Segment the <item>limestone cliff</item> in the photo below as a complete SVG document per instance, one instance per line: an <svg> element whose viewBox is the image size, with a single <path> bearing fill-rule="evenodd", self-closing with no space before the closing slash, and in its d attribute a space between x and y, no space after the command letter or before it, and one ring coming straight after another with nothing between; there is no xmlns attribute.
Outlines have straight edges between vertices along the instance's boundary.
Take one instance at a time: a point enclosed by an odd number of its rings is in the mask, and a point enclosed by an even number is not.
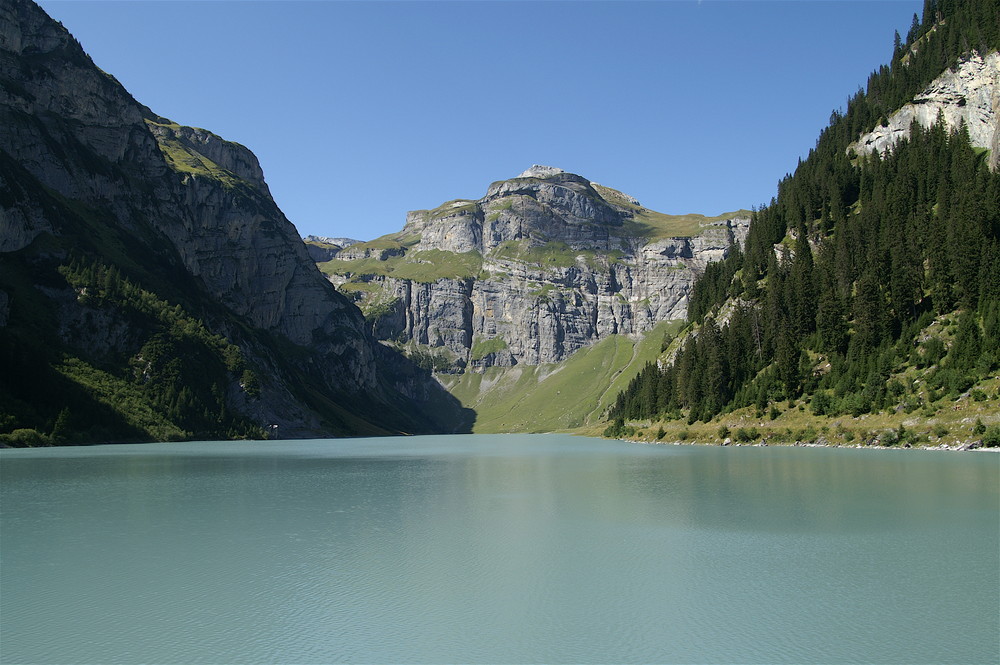
<svg viewBox="0 0 1000 665"><path fill-rule="evenodd" d="M426 399L441 391L427 376L372 339L361 313L321 276L295 229L272 200L256 157L246 148L201 129L180 126L142 107L111 77L99 70L66 31L29 0L8 0L0 4L0 172L3 224L0 230L0 291L4 305L3 343L7 349L43 338L73 360L74 372L53 358L17 358L11 368L57 368L52 379L80 385L82 362L122 390L133 390L139 403L149 389L150 347L196 340L205 354L232 347L205 397L203 424L211 421L208 412L219 408L219 424L238 415L242 426L268 427L278 435L436 430L447 427L422 414L409 398ZM33 427L42 431L51 423L50 405L37 405L17 377L8 374L0 392L18 407L0 415L0 427ZM173 357L177 376L198 376L195 358ZM87 398L108 403L113 398L94 393L82 397L72 385L73 404L84 411ZM134 425L126 438L143 438Z"/></svg>
<svg viewBox="0 0 1000 665"><path fill-rule="evenodd" d="M996 170L1000 130L1000 53L994 51L984 56L973 52L953 70L946 70L910 102L891 115L885 124L862 136L848 148L860 153L884 152L900 139L909 135L910 127L914 121L925 127L931 127L941 116L950 129L956 128L960 123L966 125L972 145L991 150L991 169Z"/></svg>
<svg viewBox="0 0 1000 665"><path fill-rule="evenodd" d="M481 200L451 200L435 209L409 212L402 232L346 248L321 266L341 291L356 296L379 338L430 347L419 352L436 368L450 370L558 362L580 349L616 333L638 338L660 321L684 318L692 281L708 262L724 257L732 245L743 240L749 223L746 211L713 218L663 215L643 207L634 198L559 168L535 166L515 178L492 183Z"/></svg>

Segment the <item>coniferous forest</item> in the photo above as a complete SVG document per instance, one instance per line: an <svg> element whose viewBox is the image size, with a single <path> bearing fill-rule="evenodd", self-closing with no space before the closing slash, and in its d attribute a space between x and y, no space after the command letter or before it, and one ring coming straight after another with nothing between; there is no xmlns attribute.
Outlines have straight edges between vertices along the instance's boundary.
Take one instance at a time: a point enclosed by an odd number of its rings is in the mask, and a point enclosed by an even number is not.
<svg viewBox="0 0 1000 665"><path fill-rule="evenodd" d="M947 397L957 397L994 372L1000 363L1000 174L989 170L986 151L971 146L965 127L948 128L942 120L927 129L914 122L909 136L884 154L858 155L848 146L915 96L942 72L975 51L983 54L1000 48L1000 5L993 0L959 1L926 2L922 20L915 16L905 44L897 33L891 63L870 76L867 88L849 99L846 112L836 111L806 159L778 185L777 197L755 212L745 246L709 267L693 288L688 311L693 330L665 363L651 364L616 398L606 435L622 435L627 420L646 419L701 421L748 406L775 419L783 401L806 403L815 415L856 416L892 409L910 412ZM906 377L903 368L919 368L921 381ZM976 399L997 398L974 389Z"/></svg>

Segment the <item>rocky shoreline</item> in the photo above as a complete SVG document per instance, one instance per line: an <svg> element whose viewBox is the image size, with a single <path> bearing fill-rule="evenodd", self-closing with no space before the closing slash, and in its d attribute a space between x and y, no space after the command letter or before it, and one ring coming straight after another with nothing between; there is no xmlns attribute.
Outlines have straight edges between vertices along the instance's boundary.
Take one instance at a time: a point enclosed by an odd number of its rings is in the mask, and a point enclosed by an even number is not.
<svg viewBox="0 0 1000 665"><path fill-rule="evenodd" d="M907 444L890 446L875 444L841 444L825 441L806 442L798 441L788 443L759 441L751 443L735 442L728 438L715 443L700 441L668 441L619 438L615 440L646 445L700 446L739 447L799 447L822 448L840 448L878 450L914 450L937 451L982 451L1000 453L1000 447L990 447L984 446L981 440L967 441L959 445L950 445L943 443L936 445L913 445Z"/></svg>

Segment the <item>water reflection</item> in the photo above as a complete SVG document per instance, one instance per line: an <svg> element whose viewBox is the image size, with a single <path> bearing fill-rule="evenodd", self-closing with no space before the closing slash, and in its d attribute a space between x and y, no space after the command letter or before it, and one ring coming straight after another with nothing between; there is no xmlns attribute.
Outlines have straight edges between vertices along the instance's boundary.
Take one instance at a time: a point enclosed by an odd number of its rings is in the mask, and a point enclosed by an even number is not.
<svg viewBox="0 0 1000 665"><path fill-rule="evenodd" d="M948 519L952 512L995 506L998 500L997 467L992 458L972 460L942 453L887 451L872 456L872 451L807 449L708 449L699 449L696 454L657 459L626 457L619 460L618 476L627 491L621 497L639 496L645 500L636 504L637 516L655 522L673 518L692 528L792 532L867 532L900 529L938 519Z"/></svg>

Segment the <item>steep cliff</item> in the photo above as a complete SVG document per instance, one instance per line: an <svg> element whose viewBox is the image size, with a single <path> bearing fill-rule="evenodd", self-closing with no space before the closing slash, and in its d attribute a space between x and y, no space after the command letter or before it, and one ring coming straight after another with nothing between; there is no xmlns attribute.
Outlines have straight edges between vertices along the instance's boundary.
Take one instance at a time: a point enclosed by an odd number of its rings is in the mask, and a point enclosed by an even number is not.
<svg viewBox="0 0 1000 665"><path fill-rule="evenodd" d="M372 339L361 313L322 277L292 225L273 202L256 158L249 150L204 130L179 126L139 105L112 77L99 70L66 31L29 0L13 0L0 4L0 175L4 224L0 234L0 300L3 304L0 434L17 429L59 433L67 442L197 436L342 434L452 429L459 413L428 375Z"/></svg>
<svg viewBox="0 0 1000 665"><path fill-rule="evenodd" d="M560 362L578 350L614 334L639 338L660 321L684 318L692 281L707 263L723 258L732 246L744 239L749 215L745 211L708 219L699 215L671 216L651 211L626 194L556 168L535 166L515 178L492 183L481 200L452 200L435 209L410 212L401 232L346 248L320 267L343 292L355 295L379 338L423 346L420 357L439 371Z"/></svg>
<svg viewBox="0 0 1000 665"><path fill-rule="evenodd" d="M886 152L900 139L909 136L912 123L916 122L924 128L930 127L941 117L950 130L963 124L969 134L971 145L991 150L990 165L992 170L996 170L1000 134L997 130L1000 123L1000 53L993 51L984 56L974 52L961 61L955 69L946 70L910 102L898 110L872 131L861 136L849 149L859 153Z"/></svg>

